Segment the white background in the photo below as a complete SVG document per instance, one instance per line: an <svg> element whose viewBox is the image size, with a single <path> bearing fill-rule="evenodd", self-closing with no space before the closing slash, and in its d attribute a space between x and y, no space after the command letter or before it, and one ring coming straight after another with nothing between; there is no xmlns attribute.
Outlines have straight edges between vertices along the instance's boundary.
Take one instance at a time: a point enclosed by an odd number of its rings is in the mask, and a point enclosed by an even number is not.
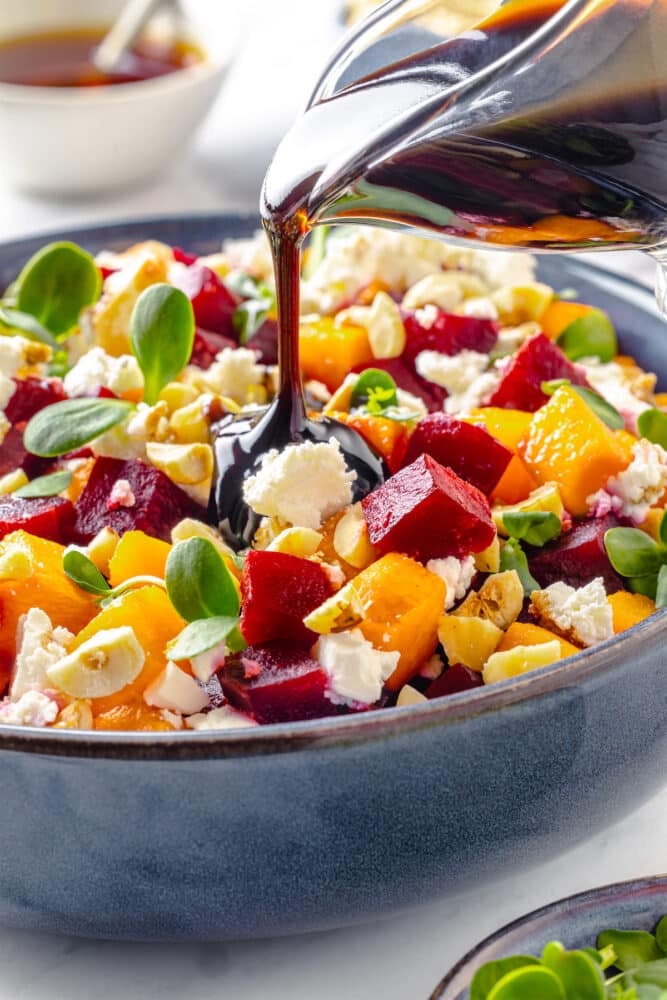
<svg viewBox="0 0 667 1000"><path fill-rule="evenodd" d="M464 896L428 904L406 914L369 925L303 937L259 942L166 946L91 942L11 931L0 932L0 1000L135 1000L222 1000L424 1000L451 963L483 936L526 911L573 892L620 879L659 872L667 868L666 850L667 796L666 791L622 823L541 867L477 889ZM255 208L264 167L279 136L299 108L338 29L335 0L246 0L241 7L247 35L244 49L217 106L189 156L145 189L110 196L98 201L55 203L0 190L0 236L6 238L83 222L148 214ZM637 255L613 255L612 266L648 275L651 271ZM211 9L212 30L225 30L226 2L206 0Z"/></svg>

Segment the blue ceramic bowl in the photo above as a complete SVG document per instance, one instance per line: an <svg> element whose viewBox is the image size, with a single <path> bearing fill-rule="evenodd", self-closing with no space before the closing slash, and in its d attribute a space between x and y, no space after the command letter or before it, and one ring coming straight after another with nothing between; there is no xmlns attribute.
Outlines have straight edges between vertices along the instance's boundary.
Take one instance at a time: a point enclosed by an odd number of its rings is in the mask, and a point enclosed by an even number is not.
<svg viewBox="0 0 667 1000"><path fill-rule="evenodd" d="M225 733L122 734L4 729L0 732L0 924L108 938L197 939L252 936L310 930L366 918L489 879L514 866L526 867L569 847L638 807L663 784L667 754L666 616L659 613L622 637L531 675L426 704L360 715ZM610 310L627 349L667 381L666 331L647 290L572 259L544 258L541 275L557 288L575 287L582 298ZM92 249L121 247L149 236L201 252L214 251L223 237L249 235L256 219L224 216L144 221L59 234ZM0 246L0 282L6 284L44 238Z"/></svg>
<svg viewBox="0 0 667 1000"><path fill-rule="evenodd" d="M560 941L567 949L594 947L598 934L608 928L653 931L657 923L667 912L667 876L658 876L634 881L624 882L592 890L564 899L533 912L506 926L483 941L461 959L442 981L432 995L431 1000L468 1000L471 981L478 968L488 962L516 954L539 956L547 943L554 940Z"/></svg>

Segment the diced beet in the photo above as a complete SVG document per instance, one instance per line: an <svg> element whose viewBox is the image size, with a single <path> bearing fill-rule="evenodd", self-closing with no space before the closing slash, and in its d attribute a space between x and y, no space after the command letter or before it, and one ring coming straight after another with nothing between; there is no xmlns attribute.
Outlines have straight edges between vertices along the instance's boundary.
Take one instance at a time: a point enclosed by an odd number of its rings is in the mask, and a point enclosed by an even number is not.
<svg viewBox="0 0 667 1000"><path fill-rule="evenodd" d="M188 266L193 264L198 260L197 256L186 251L179 247L173 247L172 250L174 256L174 260Z"/></svg>
<svg viewBox="0 0 667 1000"><path fill-rule="evenodd" d="M70 501L59 496L30 499L23 499L9 495L0 497L0 538L16 530L22 530L42 538L58 542L64 542L70 540L74 513L73 507Z"/></svg>
<svg viewBox="0 0 667 1000"><path fill-rule="evenodd" d="M446 390L422 377L416 371L413 364L407 362L403 357L388 359L374 359L372 367L381 369L389 374L399 388L422 399L429 412L441 411L447 395ZM351 370L355 373L361 373L371 365L362 363Z"/></svg>
<svg viewBox="0 0 667 1000"><path fill-rule="evenodd" d="M55 378L41 378L37 376L29 376L23 379L13 379L16 387L5 409L5 414L8 420L13 424L29 420L33 415L46 406L63 400L67 398L61 379Z"/></svg>
<svg viewBox="0 0 667 1000"><path fill-rule="evenodd" d="M194 310L196 325L202 329L234 339L235 333L232 321L233 314L238 304L237 298L233 295L214 271L196 260L182 269L175 269L171 282L189 296Z"/></svg>
<svg viewBox="0 0 667 1000"><path fill-rule="evenodd" d="M265 551L250 551L245 559L241 582L242 599L241 630L248 644L253 645L280 639L290 639L303 643L313 643L317 637L303 625L303 618L327 599L332 591L329 579L321 564L289 554Z"/></svg>
<svg viewBox="0 0 667 1000"><path fill-rule="evenodd" d="M488 399L486 405L534 412L547 402L549 398L541 389L542 382L557 379L568 379L572 384L584 385L588 384L582 370L574 366L559 347L542 333L538 333L525 341L507 365L500 383Z"/></svg>
<svg viewBox="0 0 667 1000"><path fill-rule="evenodd" d="M24 421L14 425L7 433L0 447L0 477L18 468L22 468L29 479L45 474L53 464L53 460L33 455L26 450L23 443L23 438L26 422Z"/></svg>
<svg viewBox="0 0 667 1000"><path fill-rule="evenodd" d="M432 413L420 421L410 439L403 465L409 465L423 454L428 454L442 465L450 467L458 476L488 495L499 481L512 457L512 452L499 442L483 427L467 423L444 413Z"/></svg>
<svg viewBox="0 0 667 1000"><path fill-rule="evenodd" d="M277 364L278 356L277 320L268 318L260 325L258 330L247 340L246 347L258 353L260 363L267 365L272 365Z"/></svg>
<svg viewBox="0 0 667 1000"><path fill-rule="evenodd" d="M496 533L488 501L482 492L465 482L450 469L444 467L428 455L422 455L410 465L402 469L361 501L370 540L382 553L397 551L425 561L431 558L453 556L460 558L472 552L479 552L490 545Z"/></svg>
<svg viewBox="0 0 667 1000"><path fill-rule="evenodd" d="M222 689L230 703L238 709L253 716L260 724L304 720L336 714L336 708L327 697L328 677L325 670L311 657L309 647L288 642L274 642L264 645L251 646L242 653L228 657L219 676Z"/></svg>
<svg viewBox="0 0 667 1000"><path fill-rule="evenodd" d="M76 539L81 542L89 542L103 527L108 526L121 535L130 530L140 530L154 537L169 541L171 529L184 517L205 518L205 511L167 477L163 472L136 459L126 461L109 458L98 458L87 483L75 506L75 523L74 528ZM114 485L119 479L128 482L135 501L131 506L116 506L109 510L108 502Z"/></svg>
<svg viewBox="0 0 667 1000"><path fill-rule="evenodd" d="M227 347L235 348L238 346L236 342L228 337L197 327L195 333L190 363L204 369L208 369L214 362L217 354Z"/></svg>
<svg viewBox="0 0 667 1000"><path fill-rule="evenodd" d="M438 310L434 322L429 326L424 326L419 320L416 313L405 314L406 345L403 357L412 362L421 351L430 350L452 356L464 350L471 350L486 354L490 352L496 343L499 325L491 319L461 316Z"/></svg>
<svg viewBox="0 0 667 1000"><path fill-rule="evenodd" d="M448 668L428 686L425 692L426 697L430 699L441 697L472 689L483 685L483 679L481 674L468 668L461 664L454 664Z"/></svg>
<svg viewBox="0 0 667 1000"><path fill-rule="evenodd" d="M557 540L539 549L527 550L528 554L530 571L543 588L555 582L562 581L574 587L584 586L597 577L602 577L608 594L624 588L623 580L614 572L607 556L604 544L604 536L606 531L619 525L618 519L611 514L603 518L586 520L575 523L572 529Z"/></svg>

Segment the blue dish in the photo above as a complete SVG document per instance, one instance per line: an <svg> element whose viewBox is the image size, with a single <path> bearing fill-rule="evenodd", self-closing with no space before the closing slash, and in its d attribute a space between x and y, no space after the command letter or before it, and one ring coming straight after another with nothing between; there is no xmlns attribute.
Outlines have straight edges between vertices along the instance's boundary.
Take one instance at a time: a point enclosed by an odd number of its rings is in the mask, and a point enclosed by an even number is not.
<svg viewBox="0 0 667 1000"><path fill-rule="evenodd" d="M657 876L603 887L569 897L533 912L508 925L484 940L459 961L437 987L429 1000L468 1000L471 981L478 968L490 961L516 954L539 956L547 942L554 940L560 941L567 949L594 947L598 934L607 928L653 931L657 923L667 912L667 876Z"/></svg>
<svg viewBox="0 0 667 1000"><path fill-rule="evenodd" d="M338 925L396 910L552 857L638 807L664 783L667 748L667 671L664 666L665 616L662 612L613 641L528 676L425 704L361 715L225 733L95 734L3 728L0 732L0 924L107 938L156 939L236 938L302 931ZM572 259L543 258L540 275L557 288L575 287L583 300L604 306L613 315L625 348L667 382L667 332L646 289ZM202 253L217 249L222 238L249 235L257 225L255 217L221 216L142 221L57 234L97 251L152 237ZM45 239L40 237L0 246L0 282L6 284Z"/></svg>

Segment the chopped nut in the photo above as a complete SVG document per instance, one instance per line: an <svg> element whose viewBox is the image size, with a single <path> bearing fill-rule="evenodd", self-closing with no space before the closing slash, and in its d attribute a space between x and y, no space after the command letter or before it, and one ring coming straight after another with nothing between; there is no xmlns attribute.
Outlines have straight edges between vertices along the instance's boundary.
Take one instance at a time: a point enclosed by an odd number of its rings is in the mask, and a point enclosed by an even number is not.
<svg viewBox="0 0 667 1000"><path fill-rule="evenodd" d="M350 507L336 524L333 536L333 547L337 555L346 562L357 569L364 569L376 559L378 554L375 548L369 540L367 527L360 502Z"/></svg>
<svg viewBox="0 0 667 1000"><path fill-rule="evenodd" d="M268 550L308 558L316 553L320 545L323 537L321 533L313 529L300 527L288 527L279 533L268 545Z"/></svg>
<svg viewBox="0 0 667 1000"><path fill-rule="evenodd" d="M119 540L119 536L114 530L107 526L104 526L87 546L87 552L88 556L102 574L108 577L109 569L109 562L114 553Z"/></svg>
<svg viewBox="0 0 667 1000"><path fill-rule="evenodd" d="M441 617L438 628L438 637L444 649L450 664L460 663L472 670L481 671L486 661L498 645L503 635L502 630L490 621L477 617L470 617L454 614Z"/></svg>
<svg viewBox="0 0 667 1000"><path fill-rule="evenodd" d="M396 703L397 707L403 707L409 705L424 703L428 700L421 692L409 685L404 685L399 694Z"/></svg>
<svg viewBox="0 0 667 1000"><path fill-rule="evenodd" d="M63 709L59 714L53 728L66 729L93 730L94 724L90 700L79 700L72 702Z"/></svg>
<svg viewBox="0 0 667 1000"><path fill-rule="evenodd" d="M213 453L210 444L197 442L188 444L180 444L149 442L147 446L147 457L152 464L166 474L176 485L190 485L197 484L205 480L209 480L209 488L214 466Z"/></svg>
<svg viewBox="0 0 667 1000"><path fill-rule="evenodd" d="M170 416L177 410L196 401L199 395L197 389L193 386L180 382L170 382L161 391L159 395L159 400L165 402Z"/></svg>
<svg viewBox="0 0 667 1000"><path fill-rule="evenodd" d="M486 580L480 589L479 594L482 616L491 621L498 627L503 630L507 629L517 618L523 607L524 591L516 569L504 572L492 575Z"/></svg>
<svg viewBox="0 0 667 1000"><path fill-rule="evenodd" d="M497 534L487 549L473 555L475 567L479 572L494 573L498 572L500 565L500 543Z"/></svg>
<svg viewBox="0 0 667 1000"><path fill-rule="evenodd" d="M380 359L393 358L401 355L405 347L406 335L399 306L387 292L378 290L370 306L354 306L339 312L335 320L337 327L349 323L365 327L368 332L369 343L374 357Z"/></svg>
<svg viewBox="0 0 667 1000"><path fill-rule="evenodd" d="M556 640L532 646L516 646L510 650L493 653L488 659L483 670L483 679L487 684L516 676L538 668L552 664L561 658L560 643Z"/></svg>
<svg viewBox="0 0 667 1000"><path fill-rule="evenodd" d="M7 473L0 478L0 495L5 495L10 494L28 483L28 478L23 469L18 468Z"/></svg>
<svg viewBox="0 0 667 1000"><path fill-rule="evenodd" d="M303 619L306 627L319 634L327 634L349 629L361 622L363 618L363 610L358 596L351 581Z"/></svg>

